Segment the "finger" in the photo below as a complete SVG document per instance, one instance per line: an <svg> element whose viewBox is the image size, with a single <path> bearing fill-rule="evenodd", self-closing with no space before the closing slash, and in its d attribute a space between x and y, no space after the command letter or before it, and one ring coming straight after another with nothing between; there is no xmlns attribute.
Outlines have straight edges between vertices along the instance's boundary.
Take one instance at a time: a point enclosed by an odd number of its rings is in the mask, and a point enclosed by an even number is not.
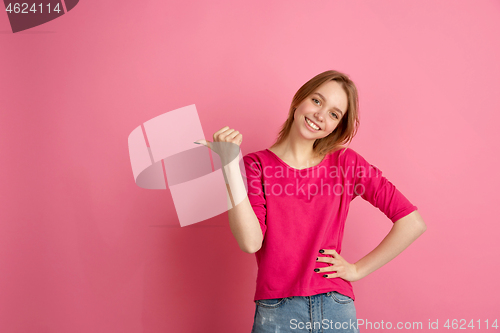
<svg viewBox="0 0 500 333"><path fill-rule="evenodd" d="M223 138L223 141L234 143L238 145L241 145L243 139L243 135L237 131L236 131Z"/></svg>
<svg viewBox="0 0 500 333"><path fill-rule="evenodd" d="M219 130L218 131L214 133L213 138L215 142L217 136L222 133L226 131L228 128L229 130L229 126L225 126Z"/></svg>
<svg viewBox="0 0 500 333"><path fill-rule="evenodd" d="M227 135L226 138L231 139L229 140L233 140L239 133L239 131L235 130L234 131Z"/></svg>
<svg viewBox="0 0 500 333"><path fill-rule="evenodd" d="M238 145L240 145L242 141L242 137L241 133L238 132L240 131L235 131L233 132L225 138L225 141L237 144Z"/></svg>
<svg viewBox="0 0 500 333"><path fill-rule="evenodd" d="M335 258L340 257L340 256L336 251L335 249L323 249L319 251L321 253L333 256ZM322 251L324 252L321 252Z"/></svg>
<svg viewBox="0 0 500 333"><path fill-rule="evenodd" d="M239 145L241 145L243 136L242 135L241 133L239 134L234 138L234 142Z"/></svg>
<svg viewBox="0 0 500 333"><path fill-rule="evenodd" d="M323 262L332 264L334 259L331 257L318 256L316 261L319 262Z"/></svg>
<svg viewBox="0 0 500 333"><path fill-rule="evenodd" d="M209 148L211 148L210 143L211 145L211 142L203 139L199 140L198 140L193 143L197 143L205 146Z"/></svg>
<svg viewBox="0 0 500 333"><path fill-rule="evenodd" d="M337 273L333 273L329 274L323 274L322 276L326 278L334 278L339 277L339 274Z"/></svg>
<svg viewBox="0 0 500 333"><path fill-rule="evenodd" d="M226 130L218 135L218 137L217 135L218 141L227 141L227 140L230 136L235 130L233 129L228 129Z"/></svg>
<svg viewBox="0 0 500 333"><path fill-rule="evenodd" d="M315 272L319 273L328 274L330 272L338 272L338 269L334 266L326 266L328 267L316 268L319 270Z"/></svg>

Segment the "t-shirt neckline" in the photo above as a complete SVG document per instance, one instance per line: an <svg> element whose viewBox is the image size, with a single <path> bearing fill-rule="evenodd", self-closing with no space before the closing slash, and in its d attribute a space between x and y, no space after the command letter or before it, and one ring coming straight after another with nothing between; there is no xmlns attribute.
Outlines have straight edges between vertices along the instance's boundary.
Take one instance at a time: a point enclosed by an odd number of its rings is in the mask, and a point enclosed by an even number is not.
<svg viewBox="0 0 500 333"><path fill-rule="evenodd" d="M300 171L312 169L316 168L320 166L325 163L327 159L330 154L325 155L321 162L316 165L306 168L301 169L297 169L292 167L286 163L277 155L273 152L267 148L265 149L272 154L277 160L285 166L293 170Z"/></svg>

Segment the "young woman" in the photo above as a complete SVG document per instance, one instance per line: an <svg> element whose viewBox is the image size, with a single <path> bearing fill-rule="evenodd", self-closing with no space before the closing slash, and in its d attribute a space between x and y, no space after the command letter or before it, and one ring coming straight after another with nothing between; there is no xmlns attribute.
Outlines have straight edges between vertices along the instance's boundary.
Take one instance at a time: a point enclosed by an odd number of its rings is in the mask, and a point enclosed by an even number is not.
<svg viewBox="0 0 500 333"><path fill-rule="evenodd" d="M244 171L235 163L225 163L224 172L233 206L228 212L231 231L243 251L256 254L258 271L254 301L256 305L252 332L359 332L351 282L359 280L376 270L397 256L427 229L417 209L375 166L369 163L359 154L347 146L355 135L359 123L357 88L346 74L331 70L319 74L304 84L296 93L292 101L287 119L283 125L276 141L270 148L247 154L243 157ZM393 223L391 231L375 249L355 263L349 263L341 255L344 225L351 201L359 195L382 211ZM214 134L214 142L232 143L240 147L242 140L242 134L226 126ZM243 185L247 184L248 196L241 196ZM214 150L216 144L199 140ZM222 157L225 151L216 150ZM242 181L242 173L247 181ZM240 196L235 201L232 196Z"/></svg>

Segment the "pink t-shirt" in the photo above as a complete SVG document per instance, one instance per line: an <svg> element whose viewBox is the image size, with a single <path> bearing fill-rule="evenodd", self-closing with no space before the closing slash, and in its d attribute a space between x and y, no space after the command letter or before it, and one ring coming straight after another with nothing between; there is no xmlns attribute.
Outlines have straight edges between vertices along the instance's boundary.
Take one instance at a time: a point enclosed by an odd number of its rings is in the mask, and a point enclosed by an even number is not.
<svg viewBox="0 0 500 333"><path fill-rule="evenodd" d="M258 267L258 271L254 301L261 299L282 298L292 296L310 296L331 291L335 291L355 299L351 283L341 278L325 278L319 273L314 272L314 268L326 267L330 264L315 261L317 256L325 256L319 253L319 249L334 249L341 254L344 226L351 201L358 195L380 209L393 223L417 209L382 173L378 168L372 165L351 148L343 148L327 155L318 165L300 170L290 167L275 154L268 149L246 154L243 158L248 189L248 198L259 221L264 237L261 249L255 253Z"/></svg>

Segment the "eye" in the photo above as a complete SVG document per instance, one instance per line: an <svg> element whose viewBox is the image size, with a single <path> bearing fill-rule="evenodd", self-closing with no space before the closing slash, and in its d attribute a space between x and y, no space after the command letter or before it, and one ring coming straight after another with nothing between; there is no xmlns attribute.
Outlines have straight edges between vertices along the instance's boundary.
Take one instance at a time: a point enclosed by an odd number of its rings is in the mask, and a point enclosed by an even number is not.
<svg viewBox="0 0 500 333"><path fill-rule="evenodd" d="M332 112L329 114L331 114L336 118L334 119L339 119L338 115L336 113ZM311 99L315 102L318 102L319 104L319 100L315 98L313 98Z"/></svg>
<svg viewBox="0 0 500 333"><path fill-rule="evenodd" d="M337 119L339 119L336 113L332 112L330 113Z"/></svg>

